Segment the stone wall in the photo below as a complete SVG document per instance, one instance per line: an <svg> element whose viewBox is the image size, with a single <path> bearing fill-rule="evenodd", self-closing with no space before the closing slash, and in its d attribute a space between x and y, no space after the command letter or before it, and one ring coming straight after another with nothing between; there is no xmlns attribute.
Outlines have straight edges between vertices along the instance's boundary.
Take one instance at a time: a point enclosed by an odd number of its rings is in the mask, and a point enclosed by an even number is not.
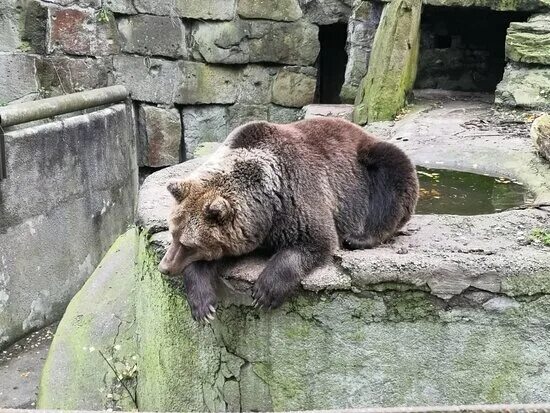
<svg viewBox="0 0 550 413"><path fill-rule="evenodd" d="M0 73L7 75L0 77L0 103L73 92L117 83L127 85L136 104L139 129L139 162L140 166L161 167L192 158L203 142L215 142L224 139L232 128L254 118L287 123L298 118L302 107L313 101L316 87L319 25L349 22L347 52L350 56L342 94L346 102L353 101L358 84L366 72L370 47L378 22L381 6L362 0L287 0L267 3L261 0L85 0L81 1L61 0L0 0L0 35Z"/></svg>
<svg viewBox="0 0 550 413"><path fill-rule="evenodd" d="M135 143L131 105L119 104L106 109L41 125L5 131L8 179L0 181L0 349L26 334L60 319L67 304L87 279L115 239L133 223L137 191L137 166L135 154Z"/></svg>

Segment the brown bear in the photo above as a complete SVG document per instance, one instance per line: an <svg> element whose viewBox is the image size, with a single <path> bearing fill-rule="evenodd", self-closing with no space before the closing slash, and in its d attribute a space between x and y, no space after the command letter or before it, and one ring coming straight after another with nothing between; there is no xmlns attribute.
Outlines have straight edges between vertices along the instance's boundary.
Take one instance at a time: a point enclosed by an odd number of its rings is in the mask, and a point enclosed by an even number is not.
<svg viewBox="0 0 550 413"><path fill-rule="evenodd" d="M316 268L325 264L336 248L360 249L373 247L387 240L409 220L414 211L418 196L418 180L414 166L402 150L369 134L353 123L337 118L312 118L288 124L277 124L261 121L248 123L233 130L220 148L200 167L184 179L169 182L168 189L176 201L169 218L169 229L173 240L159 266L160 273L170 275L183 275L187 297L194 319L204 321L213 318L217 302L215 286L225 259L257 251L267 252L272 255L251 290L256 305L266 308L277 308L297 289L302 278Z"/></svg>

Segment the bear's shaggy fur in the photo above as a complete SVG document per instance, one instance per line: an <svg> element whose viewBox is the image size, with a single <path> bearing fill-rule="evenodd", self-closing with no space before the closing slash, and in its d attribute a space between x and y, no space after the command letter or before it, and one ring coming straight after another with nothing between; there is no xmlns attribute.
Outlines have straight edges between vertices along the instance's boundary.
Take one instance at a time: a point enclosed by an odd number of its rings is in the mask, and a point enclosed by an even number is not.
<svg viewBox="0 0 550 413"><path fill-rule="evenodd" d="M235 129L209 160L185 179L168 183L168 188L176 201L168 221L173 240L159 267L161 273L175 275L183 274L188 300L195 320L212 319L217 302L215 284L224 258L239 256L255 251L264 251L273 254L253 287L253 296L257 304L265 308L277 308L298 287L302 278L316 268L325 264L337 247L353 249L371 248L387 240L409 220L414 211L418 196L418 181L415 169L408 157L397 147L374 137L350 122L336 118L315 118L284 125L265 122L252 122Z"/></svg>

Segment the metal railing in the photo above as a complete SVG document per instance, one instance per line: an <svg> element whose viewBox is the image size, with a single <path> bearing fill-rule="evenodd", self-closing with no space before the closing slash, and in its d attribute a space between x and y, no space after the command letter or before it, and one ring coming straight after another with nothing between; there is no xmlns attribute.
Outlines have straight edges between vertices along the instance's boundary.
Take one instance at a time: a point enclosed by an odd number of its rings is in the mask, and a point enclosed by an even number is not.
<svg viewBox="0 0 550 413"><path fill-rule="evenodd" d="M40 100L21 103L6 106L0 108L0 180L7 178L5 134L5 128L16 125L43 119L64 114L118 102L125 100L129 95L128 91L124 86L118 85L103 88L69 94Z"/></svg>

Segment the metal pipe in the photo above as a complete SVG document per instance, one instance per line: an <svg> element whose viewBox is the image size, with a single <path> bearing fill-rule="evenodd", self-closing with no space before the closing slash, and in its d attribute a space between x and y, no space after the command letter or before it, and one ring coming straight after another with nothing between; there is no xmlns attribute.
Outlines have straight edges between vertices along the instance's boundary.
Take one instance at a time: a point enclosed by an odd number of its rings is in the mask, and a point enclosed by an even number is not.
<svg viewBox="0 0 550 413"><path fill-rule="evenodd" d="M127 98L129 94L127 89L124 86L118 85L98 89L74 93L40 100L21 103L10 105L0 108L0 127L7 127L76 111L117 102L121 101Z"/></svg>

